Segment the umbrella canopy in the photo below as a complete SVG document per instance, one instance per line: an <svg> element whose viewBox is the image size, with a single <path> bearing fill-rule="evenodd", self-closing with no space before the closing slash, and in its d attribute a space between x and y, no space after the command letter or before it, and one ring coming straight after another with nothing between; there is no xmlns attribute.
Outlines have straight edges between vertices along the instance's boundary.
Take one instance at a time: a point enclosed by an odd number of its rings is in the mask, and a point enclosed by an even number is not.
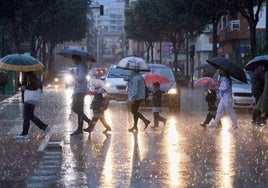
<svg viewBox="0 0 268 188"><path fill-rule="evenodd" d="M213 68L210 64L206 63L205 63L203 64L202 64L196 67L195 70L203 70L201 69L208 70L213 69Z"/></svg>
<svg viewBox="0 0 268 188"><path fill-rule="evenodd" d="M151 85L155 82L159 82L160 84L161 85L166 84L170 84L170 80L168 78L161 74L153 73L150 73L142 75L144 76L145 84L147 85Z"/></svg>
<svg viewBox="0 0 268 188"><path fill-rule="evenodd" d="M262 64L264 65L265 63L267 67L268 65L268 55L263 55L261 56L257 56L255 57L246 64L244 68L249 71L253 71L256 67Z"/></svg>
<svg viewBox="0 0 268 188"><path fill-rule="evenodd" d="M17 71L23 71L27 72L28 71L38 71L43 69L44 67L42 63L40 61L33 57L28 55L20 54L9 54L2 58L0 64L0 69L10 70Z"/></svg>
<svg viewBox="0 0 268 188"><path fill-rule="evenodd" d="M57 54L67 58L72 58L73 54L74 55L80 56L82 60L87 61L96 62L95 58L90 55L87 52L75 49L71 49L67 48L68 49L63 49L63 50L57 53Z"/></svg>
<svg viewBox="0 0 268 188"><path fill-rule="evenodd" d="M133 57L128 57L121 59L118 63L117 67L125 69L135 70L148 71L150 70L147 63L141 58L132 56Z"/></svg>
<svg viewBox="0 0 268 188"><path fill-rule="evenodd" d="M230 73L230 75L234 78L243 82L247 83L247 79L244 70L241 68L235 63L228 59L221 57L213 57L209 59L208 58L207 62L214 67L218 69L222 69Z"/></svg>
<svg viewBox="0 0 268 188"><path fill-rule="evenodd" d="M220 83L220 81L215 79L211 77L203 77L201 78L197 80L196 80L195 84L198 86L205 87L203 88L210 89L215 89L219 87Z"/></svg>

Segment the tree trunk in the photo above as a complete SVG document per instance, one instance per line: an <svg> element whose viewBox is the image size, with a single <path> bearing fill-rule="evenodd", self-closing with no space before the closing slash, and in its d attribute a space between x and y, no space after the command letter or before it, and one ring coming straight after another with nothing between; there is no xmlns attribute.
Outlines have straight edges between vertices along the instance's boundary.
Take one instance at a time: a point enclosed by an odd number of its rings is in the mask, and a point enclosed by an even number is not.
<svg viewBox="0 0 268 188"><path fill-rule="evenodd" d="M153 46L154 48L153 42L150 42L151 54L151 63L155 62L154 61L154 50Z"/></svg>
<svg viewBox="0 0 268 188"><path fill-rule="evenodd" d="M254 24L250 24L250 38L251 52L252 57L255 57L256 55L257 48L256 43L256 26L255 28Z"/></svg>

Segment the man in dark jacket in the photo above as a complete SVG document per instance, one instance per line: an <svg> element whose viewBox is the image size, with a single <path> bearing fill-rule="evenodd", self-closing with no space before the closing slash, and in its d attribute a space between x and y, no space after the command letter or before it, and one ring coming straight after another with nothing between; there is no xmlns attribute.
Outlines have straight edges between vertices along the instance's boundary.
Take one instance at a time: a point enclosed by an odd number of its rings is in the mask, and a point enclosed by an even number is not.
<svg viewBox="0 0 268 188"><path fill-rule="evenodd" d="M253 70L251 75L252 79L252 93L255 99L256 104L258 103L259 99L263 92L264 84L265 83L264 76L265 75L264 66L261 64ZM253 111L252 118L252 124L260 125L261 123L261 112L259 111L255 108Z"/></svg>

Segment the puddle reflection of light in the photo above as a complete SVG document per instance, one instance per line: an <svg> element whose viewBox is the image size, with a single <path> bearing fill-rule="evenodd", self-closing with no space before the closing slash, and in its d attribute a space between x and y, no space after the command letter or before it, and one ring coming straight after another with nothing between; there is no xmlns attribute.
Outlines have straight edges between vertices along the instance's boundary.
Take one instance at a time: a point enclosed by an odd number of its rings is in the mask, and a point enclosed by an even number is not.
<svg viewBox="0 0 268 188"><path fill-rule="evenodd" d="M179 152L177 150L180 136L176 128L177 123L175 119L173 118L169 118L168 125L168 133L167 138L168 136L167 143L167 149L169 161L169 165L170 179L171 181L170 186L175 187L179 186L180 182L180 176L179 172L180 160Z"/></svg>
<svg viewBox="0 0 268 188"><path fill-rule="evenodd" d="M233 181L232 176L233 178L233 172L232 165L233 167L232 160L232 156L231 154L235 152L233 151L232 151L234 147L231 144L231 134L233 134L229 131L230 127L230 123L228 119L224 118L222 118L222 125L223 123L222 130L220 139L221 159L220 164L221 174L222 174L220 178L221 186L222 188L231 187L232 187Z"/></svg>
<svg viewBox="0 0 268 188"><path fill-rule="evenodd" d="M109 147L105 158L104 167L102 173L102 177L104 177L104 181L102 182L105 182L103 186L102 184L102 187L110 187L110 188L114 187L112 183L113 181L112 176L113 178L113 172L114 164L111 156L112 156L111 150L113 149L110 147Z"/></svg>
<svg viewBox="0 0 268 188"><path fill-rule="evenodd" d="M105 118L107 122L111 127L112 129L114 128L110 125L112 125L112 114L110 109L108 108L105 112Z"/></svg>
<svg viewBox="0 0 268 188"><path fill-rule="evenodd" d="M106 158L105 156L104 168L102 172L102 176L104 177L104 181L102 182L105 182L104 185L101 186L105 187L114 187L111 184L111 183L113 179L112 178L114 165L113 163L111 150L113 149L110 147L109 146L107 153ZM112 114L110 109L108 108L105 112L105 118L108 124L111 125Z"/></svg>
<svg viewBox="0 0 268 188"><path fill-rule="evenodd" d="M64 105L65 109L62 109L67 113L63 113L66 115L66 119L70 119L69 118L72 112L71 111L72 97L72 93L74 93L67 90L64 91L65 95L63 96L64 100L63 104L66 104ZM68 131L71 131L73 128L72 123L68 121L66 124L66 127Z"/></svg>

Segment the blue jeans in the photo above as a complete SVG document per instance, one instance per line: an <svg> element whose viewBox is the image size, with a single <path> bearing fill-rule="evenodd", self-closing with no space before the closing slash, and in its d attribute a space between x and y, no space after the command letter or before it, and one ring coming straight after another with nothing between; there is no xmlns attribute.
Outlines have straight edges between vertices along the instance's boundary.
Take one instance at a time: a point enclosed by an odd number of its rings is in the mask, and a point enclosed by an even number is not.
<svg viewBox="0 0 268 188"><path fill-rule="evenodd" d="M34 106L34 104L24 103L23 110L23 130L22 135L27 135L30 127L30 120L37 126L41 129L44 130L47 128L47 125L40 120L39 118L34 115L35 104Z"/></svg>

